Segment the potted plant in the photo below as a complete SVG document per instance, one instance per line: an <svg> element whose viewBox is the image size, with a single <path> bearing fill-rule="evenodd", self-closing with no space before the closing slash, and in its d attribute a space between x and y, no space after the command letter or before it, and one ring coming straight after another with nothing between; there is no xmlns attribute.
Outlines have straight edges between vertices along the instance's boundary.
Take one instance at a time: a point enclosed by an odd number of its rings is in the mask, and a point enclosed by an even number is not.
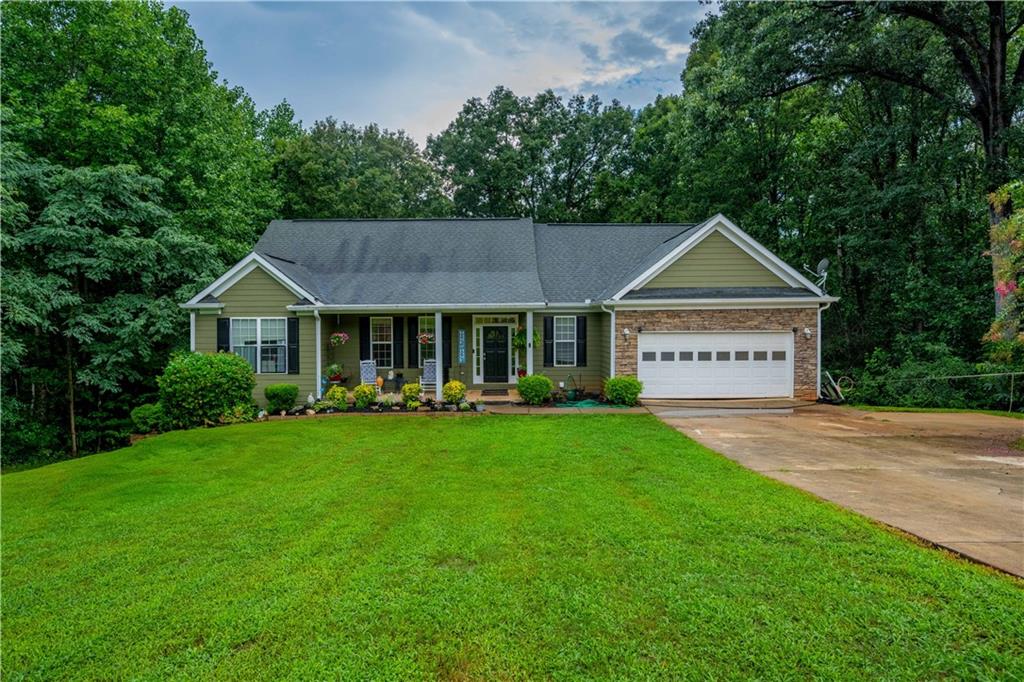
<svg viewBox="0 0 1024 682"><path fill-rule="evenodd" d="M332 348L346 344L350 340L350 336L345 332L340 331L329 334L329 346Z"/></svg>
<svg viewBox="0 0 1024 682"><path fill-rule="evenodd" d="M344 369L343 364L339 363L331 363L324 368L324 372L330 381L342 382L345 378L343 373Z"/></svg>
<svg viewBox="0 0 1024 682"><path fill-rule="evenodd" d="M511 339L511 345L518 358L521 352L527 350L527 334L525 329L522 325L518 325ZM542 338L539 330L534 329L533 334L532 343L534 347L542 343ZM520 376L525 376L525 371L520 369Z"/></svg>

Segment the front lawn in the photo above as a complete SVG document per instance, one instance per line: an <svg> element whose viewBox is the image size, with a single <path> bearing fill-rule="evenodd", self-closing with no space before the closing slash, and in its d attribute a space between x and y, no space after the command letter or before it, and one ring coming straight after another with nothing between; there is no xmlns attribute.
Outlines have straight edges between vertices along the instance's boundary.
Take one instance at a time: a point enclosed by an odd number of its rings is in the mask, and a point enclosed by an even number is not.
<svg viewBox="0 0 1024 682"><path fill-rule="evenodd" d="M645 415L514 416L344 418L272 422L167 434L122 450L3 477L2 654L4 678L406 678L647 677L1014 678L1024 675L1024 590L1020 582L922 547L844 511L741 468Z"/></svg>

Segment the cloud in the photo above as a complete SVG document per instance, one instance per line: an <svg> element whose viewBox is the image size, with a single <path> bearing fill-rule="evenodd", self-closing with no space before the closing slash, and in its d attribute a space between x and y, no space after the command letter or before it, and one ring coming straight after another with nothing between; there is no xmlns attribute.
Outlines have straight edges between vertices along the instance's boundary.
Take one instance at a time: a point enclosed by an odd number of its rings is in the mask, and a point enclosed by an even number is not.
<svg viewBox="0 0 1024 682"><path fill-rule="evenodd" d="M633 30L627 30L615 36L611 42L610 59L625 64L631 64L654 61L663 61L666 55L666 50L658 45L649 37Z"/></svg>
<svg viewBox="0 0 1024 682"><path fill-rule="evenodd" d="M497 85L504 85L520 95L532 95L549 88L562 95L597 94L605 101L615 97L632 106L641 106L660 94L680 91L679 78L689 46L689 31L706 8L686 3L289 3L286 9L278 5L234 3L178 3L192 14L192 22L220 76L246 89L260 108L269 108L286 97L306 124L329 115L361 126L372 121L392 129L404 129L419 142L444 129L469 97L484 97Z"/></svg>

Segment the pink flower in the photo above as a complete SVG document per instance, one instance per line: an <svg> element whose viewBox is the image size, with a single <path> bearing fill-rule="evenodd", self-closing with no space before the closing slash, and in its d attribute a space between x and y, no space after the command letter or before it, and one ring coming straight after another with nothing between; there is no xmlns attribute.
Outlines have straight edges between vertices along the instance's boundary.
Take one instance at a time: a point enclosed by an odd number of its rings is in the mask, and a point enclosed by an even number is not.
<svg viewBox="0 0 1024 682"><path fill-rule="evenodd" d="M1005 297L1017 290L1017 283L1011 280L1007 282L1001 281L998 282L995 287L996 292L1002 297Z"/></svg>

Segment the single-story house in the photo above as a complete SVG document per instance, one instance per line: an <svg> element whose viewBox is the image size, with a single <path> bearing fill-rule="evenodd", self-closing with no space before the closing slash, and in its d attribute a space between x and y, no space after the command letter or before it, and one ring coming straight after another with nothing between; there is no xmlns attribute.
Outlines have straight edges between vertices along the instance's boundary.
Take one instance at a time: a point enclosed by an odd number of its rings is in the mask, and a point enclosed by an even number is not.
<svg viewBox="0 0 1024 682"><path fill-rule="evenodd" d="M379 374L401 374L406 381L417 380L425 361L433 358L445 381L455 378L476 389L513 387L520 373L544 373L557 384L599 392L606 378L632 374L644 382L643 398L817 397L820 386L821 313L834 299L720 214L698 224L538 224L529 219L279 220L270 223L252 252L182 306L191 312L191 348L197 352L235 351L250 361L257 376L257 399L262 401L264 385L282 382L298 384L301 396L322 394L326 387L325 366L343 363L350 387L359 381L359 360L374 360ZM344 332L349 341L332 345L331 336Z"/></svg>

